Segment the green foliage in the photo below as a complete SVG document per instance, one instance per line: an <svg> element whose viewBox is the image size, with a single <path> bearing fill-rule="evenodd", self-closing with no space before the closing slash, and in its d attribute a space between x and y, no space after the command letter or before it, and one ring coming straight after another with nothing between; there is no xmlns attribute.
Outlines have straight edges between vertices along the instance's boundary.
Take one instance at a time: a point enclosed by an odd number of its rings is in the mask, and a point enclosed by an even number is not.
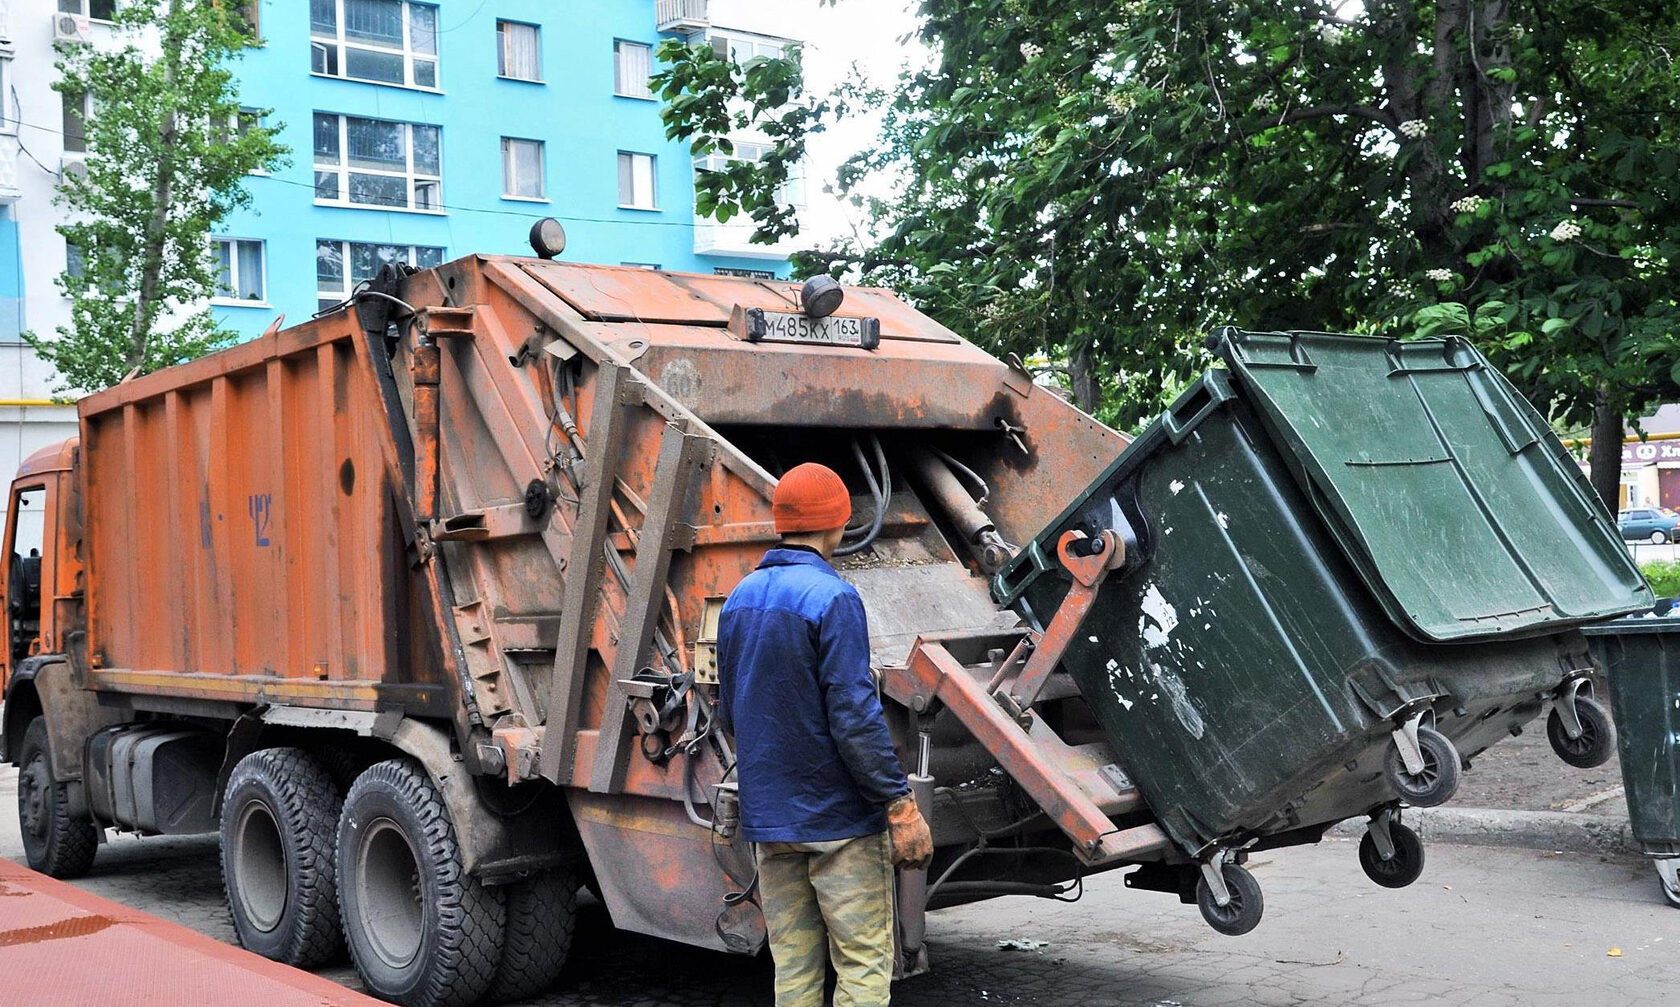
<svg viewBox="0 0 1680 1007"><path fill-rule="evenodd" d="M1147 416L1203 362L1198 335L1212 325L1472 335L1559 424L1600 428L1680 390L1675 281L1680 260L1680 29L1667 6L1562 0L1537 6L1453 0L1369 0L1363 6L1311 0L1217 3L1195 0L924 0L920 34L937 60L888 91L853 98L888 110L882 143L849 164L841 182L889 173L896 195L873 203L880 241L804 254L800 266L891 285L989 348L1064 361L1079 401L1126 425Z"/></svg>
<svg viewBox="0 0 1680 1007"><path fill-rule="evenodd" d="M1640 569L1656 596L1660 598L1671 598L1680 597L1680 561L1668 560L1659 560L1639 565Z"/></svg>
<svg viewBox="0 0 1680 1007"><path fill-rule="evenodd" d="M83 275L61 274L57 285L71 301L71 323L52 338L26 332L25 339L57 370L65 390L93 391L132 376L196 357L230 340L202 305L215 293L219 273L209 239L217 224L250 200L241 183L250 171L276 168L284 157L271 128L233 129L241 108L228 64L254 43L235 8L218 0L129 0L119 6L115 21L116 47L102 50L78 44L59 47L60 93L90 96L93 113L85 128L87 174L65 176L56 199L71 220L57 230L82 253ZM155 55L147 55L146 38L156 39Z"/></svg>
<svg viewBox="0 0 1680 1007"><path fill-rule="evenodd" d="M806 137L821 128L825 118L837 110L831 103L806 97L799 46L790 47L785 58L755 57L742 64L715 52L708 43L691 45L673 38L662 42L656 53L665 66L649 82L665 102L662 113L667 138L690 141L691 153L697 158L716 153L729 156L735 153L730 136L752 131L769 140L770 150L760 161L729 160L724 168L696 170L696 214L726 222L739 213L751 217L757 226L751 240L770 244L797 231L796 209L785 196L788 182L805 157Z"/></svg>

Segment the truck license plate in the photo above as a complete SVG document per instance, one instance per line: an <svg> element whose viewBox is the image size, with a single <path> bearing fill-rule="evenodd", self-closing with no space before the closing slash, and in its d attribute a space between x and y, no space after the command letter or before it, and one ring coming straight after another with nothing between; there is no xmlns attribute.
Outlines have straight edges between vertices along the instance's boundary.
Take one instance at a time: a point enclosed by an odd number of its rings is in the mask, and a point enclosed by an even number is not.
<svg viewBox="0 0 1680 1007"><path fill-rule="evenodd" d="M838 317L812 318L800 313L737 307L730 325L738 337L750 342L804 343L874 349L880 342L879 322L878 318Z"/></svg>

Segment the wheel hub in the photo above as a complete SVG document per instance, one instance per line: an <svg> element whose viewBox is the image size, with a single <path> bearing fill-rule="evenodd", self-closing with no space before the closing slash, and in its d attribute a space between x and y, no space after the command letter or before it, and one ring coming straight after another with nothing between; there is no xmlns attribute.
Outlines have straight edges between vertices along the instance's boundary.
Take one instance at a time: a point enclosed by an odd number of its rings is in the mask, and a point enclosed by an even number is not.
<svg viewBox="0 0 1680 1007"><path fill-rule="evenodd" d="M24 769L20 775L18 785L20 826L24 833L35 838L46 837L50 814L48 807L48 791L50 779L44 756L38 755Z"/></svg>
<svg viewBox="0 0 1680 1007"><path fill-rule="evenodd" d="M404 969L419 954L424 926L419 862L414 849L400 827L390 819L379 819L368 826L361 840L355 879L362 918L360 924L375 952L388 966Z"/></svg>

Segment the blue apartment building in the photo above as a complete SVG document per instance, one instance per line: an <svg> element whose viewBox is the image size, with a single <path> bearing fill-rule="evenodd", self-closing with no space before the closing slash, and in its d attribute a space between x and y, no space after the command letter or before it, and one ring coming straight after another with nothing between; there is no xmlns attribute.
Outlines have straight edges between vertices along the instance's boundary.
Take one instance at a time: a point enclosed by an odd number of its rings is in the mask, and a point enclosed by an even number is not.
<svg viewBox="0 0 1680 1007"><path fill-rule="evenodd" d="M212 307L221 325L247 338L261 332L279 312L293 325L343 297L391 258L426 266L470 253L530 254L526 235L536 219L555 216L567 230L565 259L709 273L787 275L786 249L748 242L750 227L695 219L692 159L685 144L665 139L659 102L647 86L655 48L664 37L702 38L742 59L775 50L789 40L742 28L754 5L738 0L727 8L737 23L715 23L720 4L691 0L263 0L255 6L261 43L236 66L248 124L261 109L291 152L287 166L247 180L253 203L222 224L215 243L223 265L223 288ZM751 157L750 136L739 147ZM797 186L788 198L803 203Z"/></svg>

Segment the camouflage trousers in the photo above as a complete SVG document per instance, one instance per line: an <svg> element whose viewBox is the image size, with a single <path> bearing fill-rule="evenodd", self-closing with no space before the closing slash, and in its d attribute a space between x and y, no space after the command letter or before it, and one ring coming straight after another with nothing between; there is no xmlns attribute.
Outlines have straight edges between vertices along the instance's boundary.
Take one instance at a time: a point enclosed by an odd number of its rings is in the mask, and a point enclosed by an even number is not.
<svg viewBox="0 0 1680 1007"><path fill-rule="evenodd" d="M894 956L894 872L887 832L850 839L811 843L758 843L759 890L775 969L775 1007L822 1007L826 964L831 960L838 975L833 1007L885 1007L889 1002Z"/></svg>

